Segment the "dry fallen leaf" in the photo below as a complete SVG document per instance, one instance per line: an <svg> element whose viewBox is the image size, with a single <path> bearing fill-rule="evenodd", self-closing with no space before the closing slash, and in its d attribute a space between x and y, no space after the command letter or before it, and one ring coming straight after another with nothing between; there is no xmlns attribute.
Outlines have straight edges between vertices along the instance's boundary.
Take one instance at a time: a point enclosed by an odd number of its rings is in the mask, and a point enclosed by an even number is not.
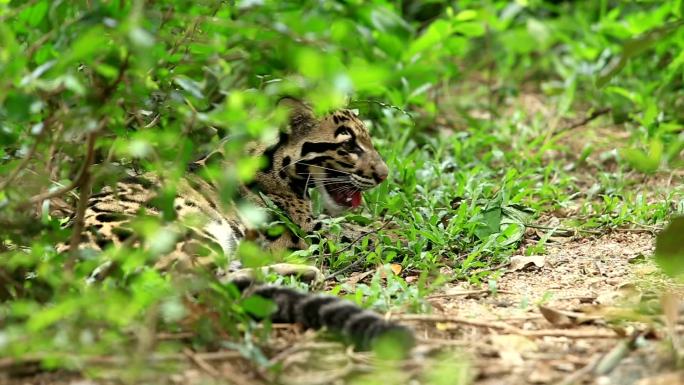
<svg viewBox="0 0 684 385"><path fill-rule="evenodd" d="M577 312L554 309L541 305L540 304L539 309L546 320L555 326L562 327L566 327L579 325L593 322L602 318L601 316L595 315L589 315L581 312Z"/></svg>
<svg viewBox="0 0 684 385"><path fill-rule="evenodd" d="M392 272L394 275L398 275L402 270L402 268L400 264L390 264L388 269L384 267L386 266L381 266L376 270L379 272L380 276L383 280L387 278L388 271Z"/></svg>
<svg viewBox="0 0 684 385"><path fill-rule="evenodd" d="M539 268L543 267L546 262L546 256L540 255L536 255L532 256L515 256L511 257L510 262L510 270L515 271L521 270L529 266L533 265Z"/></svg>
<svg viewBox="0 0 684 385"><path fill-rule="evenodd" d="M375 270L370 270L365 272L357 273L352 273L352 275L344 281L348 285L349 285L352 290L354 289L356 284L375 272Z"/></svg>

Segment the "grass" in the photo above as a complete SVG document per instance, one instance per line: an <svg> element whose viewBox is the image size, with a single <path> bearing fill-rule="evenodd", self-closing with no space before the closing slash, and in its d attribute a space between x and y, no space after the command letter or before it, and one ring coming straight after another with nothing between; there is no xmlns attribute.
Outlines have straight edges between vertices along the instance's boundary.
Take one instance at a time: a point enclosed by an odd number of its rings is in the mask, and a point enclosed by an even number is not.
<svg viewBox="0 0 684 385"><path fill-rule="evenodd" d="M415 310L426 308L420 298L448 281L463 279L473 282L487 282L491 273L490 269L506 261L510 255L545 253L545 245L555 229L575 231L582 236L594 236L614 231L640 231L653 232L659 229L674 215L683 213L684 199L682 185L666 181L676 176L675 172L662 171L649 176L637 172L613 150L611 161L600 161L605 154L591 149L591 142L585 144L586 151L578 154L565 135L550 136L540 116L528 116L519 105L513 114L477 121L464 128L446 127L440 133L414 133L414 122L395 110L383 110L382 118L373 125L376 146L387 162L392 172L388 182L365 194L365 214L371 217L390 219L406 239L406 247L397 248L389 243L370 249L360 243L325 260L332 271L339 270L365 256L366 268L391 263L401 263L405 276L418 275L423 285L407 285L402 277L394 276L383 285L377 284L381 273L376 273L371 284L360 288L368 298L366 303L378 305L377 297L394 296L393 307L402 307L406 303ZM592 136L597 127L608 124L607 118L599 118L585 126L572 129L584 132L580 137ZM525 234L528 223L545 234L535 241ZM453 277L442 277L436 272L445 265L453 269ZM637 135L627 125L613 129ZM391 287L411 288L415 293L399 292ZM525 249L521 249L523 237L529 240ZM333 292L345 287L344 277L340 277L341 286ZM549 218L558 218L557 222L548 225ZM466 99L460 103L473 103Z"/></svg>

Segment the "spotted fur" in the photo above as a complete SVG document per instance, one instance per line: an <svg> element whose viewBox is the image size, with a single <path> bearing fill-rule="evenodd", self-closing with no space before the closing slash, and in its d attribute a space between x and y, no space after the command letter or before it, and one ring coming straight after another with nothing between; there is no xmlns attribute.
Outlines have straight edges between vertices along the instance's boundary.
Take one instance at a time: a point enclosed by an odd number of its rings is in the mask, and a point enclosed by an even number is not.
<svg viewBox="0 0 684 385"><path fill-rule="evenodd" d="M289 130L283 132L274 144L251 143L246 150L250 156L264 156L267 165L257 173L254 183L241 188L243 197L259 205L265 205L263 197L279 208L306 233L325 229L326 218L314 217L308 188L316 188L322 197L325 209L329 215L336 215L360 203L360 192L372 188L388 177L388 168L372 144L370 136L363 122L350 110L339 110L318 119L306 104L291 98L284 98L279 102L290 110ZM187 270L199 265L214 268L222 280L235 283L249 295L258 295L274 300L278 309L272 317L276 322L297 322L312 328L328 327L359 347L368 348L378 336L390 333L401 335L403 341L412 341L411 333L399 325L385 321L374 313L365 311L354 304L335 297L307 294L281 287L254 285L256 270L242 269L234 262L224 270L213 265L218 258L232 255L241 240L248 238L258 230L233 207L226 208L220 204L217 186L201 176L201 171L210 164L227 162L219 148L190 165L188 175L179 183L173 203L176 219L166 229L176 241L169 250L149 250L159 256L155 267L162 270L177 269ZM151 247L142 243L129 222L143 211L146 215L159 216L163 214L153 203L163 182L154 174L127 177L91 196L84 217L84 230L79 248L100 250L125 245ZM270 271L283 275L297 275L310 282L321 282L322 274L315 267L303 265L275 264L263 268L264 272ZM274 239L269 239L269 247L294 249L306 246L303 240L288 231ZM349 241L361 235L367 229L344 223L342 238ZM95 279L105 274L112 264L104 264L94 275Z"/></svg>

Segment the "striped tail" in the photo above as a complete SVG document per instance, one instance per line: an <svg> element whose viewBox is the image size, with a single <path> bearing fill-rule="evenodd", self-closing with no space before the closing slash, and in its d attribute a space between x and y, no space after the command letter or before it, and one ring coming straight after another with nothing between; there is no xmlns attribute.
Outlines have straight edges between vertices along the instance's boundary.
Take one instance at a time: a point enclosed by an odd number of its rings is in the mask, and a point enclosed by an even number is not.
<svg viewBox="0 0 684 385"><path fill-rule="evenodd" d="M276 323L299 323L306 328L317 329L325 328L341 337L346 343L354 345L358 350L369 350L380 340L390 340L407 352L415 345L415 339L411 330L404 326L386 320L376 313L363 309L350 301L327 295L306 293L285 287L272 285L260 285L248 288L244 291L246 295L256 295L272 301L276 304L277 309L269 318ZM243 291L246 287L245 282L234 282Z"/></svg>

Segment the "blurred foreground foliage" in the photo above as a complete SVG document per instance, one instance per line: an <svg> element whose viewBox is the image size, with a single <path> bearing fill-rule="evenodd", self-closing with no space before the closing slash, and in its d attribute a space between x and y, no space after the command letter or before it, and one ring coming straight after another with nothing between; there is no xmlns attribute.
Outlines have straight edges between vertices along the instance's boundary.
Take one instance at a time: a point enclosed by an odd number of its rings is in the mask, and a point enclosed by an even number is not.
<svg viewBox="0 0 684 385"><path fill-rule="evenodd" d="M159 206L168 207L187 163L231 134L230 148L236 151L247 141L275 136L284 116L272 106L280 94L298 95L312 102L319 113L349 103L370 119L378 144L395 170L396 180L367 197L372 214L391 213L406 223L410 245L401 258L405 267L433 268L441 255L470 254L458 263L483 266L478 257L513 249L523 233L527 206L546 193L550 202L558 202L557 191L538 192L534 183L518 185L529 176L505 169L503 175L477 169L475 158L500 161L508 139L497 137L500 128L495 124L505 100L530 88L540 91L555 107L558 118L580 118L598 111L609 111L612 122L626 126L633 144L619 153L619 164L649 173L681 165L684 142L684 37L682 1L425 1L292 1L270 0L220 1L84 1L0 1L0 273L0 356L34 357L49 367L83 368L88 357L119 354L139 364L149 352L178 351L178 342L151 342L156 331L194 330L194 346L235 348L260 365L269 365L258 346L267 334L250 328L245 316L255 304L241 303L233 289L204 280L173 279L148 270L128 276L156 257L154 244L163 249L165 225L174 217L140 219L140 233L150 247L144 250L112 250L74 262L69 255L55 253L54 245L72 235L61 226L77 204L82 191L113 183L130 170L157 172L166 182ZM106 257L121 261L125 279L87 286L83 278ZM240 161L234 169L217 170L229 201L237 180L249 181L258 165ZM440 146L434 132L442 115L466 120L468 128ZM369 303L394 306L377 282L366 288ZM416 167L445 152L455 154L433 174ZM389 293L421 302L399 277L387 287ZM245 327L252 330L241 343L225 342ZM203 288L193 303L186 302L183 292ZM467 177L454 171L454 165L479 170ZM447 225L436 208L454 210ZM667 209L651 214L665 220ZM442 190L431 182L450 181ZM473 95L457 93L472 85ZM496 183L478 184L483 175ZM486 110L488 117L479 117L474 110ZM529 173L552 172L543 166Z"/></svg>

